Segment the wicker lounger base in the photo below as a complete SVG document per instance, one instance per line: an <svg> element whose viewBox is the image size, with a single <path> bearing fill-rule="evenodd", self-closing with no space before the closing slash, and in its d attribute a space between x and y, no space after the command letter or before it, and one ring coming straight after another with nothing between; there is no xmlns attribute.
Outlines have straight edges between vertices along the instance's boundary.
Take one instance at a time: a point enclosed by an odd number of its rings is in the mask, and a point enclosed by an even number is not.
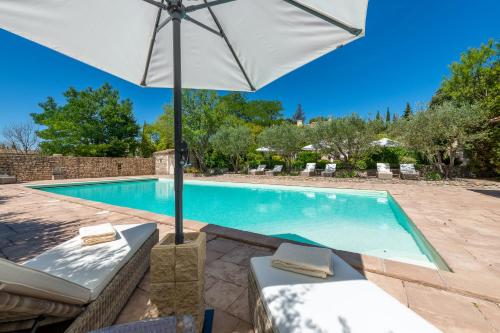
<svg viewBox="0 0 500 333"><path fill-rule="evenodd" d="M250 319L254 327L254 333L274 333L272 322L267 313L264 305L262 301L262 296L252 269L250 267L249 271L248 276L249 283L248 284L249 292L248 290L249 303Z"/></svg>
<svg viewBox="0 0 500 333"><path fill-rule="evenodd" d="M151 248L159 241L159 233L156 229L155 231L124 266L120 270L97 298L96 300L86 306L70 325L65 332L68 333L85 333L100 328L112 325L140 281L149 267ZM0 332L7 332L15 330L28 329L32 327L34 323L34 319L40 315L45 313L44 309L37 308L33 298L9 294L7 296L19 298L18 307L14 307L10 306L9 311L11 315L17 312L18 314L17 318L25 318L25 320L0 323ZM47 318L40 322L39 325L47 325L55 322L67 320L71 318L67 312L69 308L77 314L81 310L75 310L74 306L63 303L41 300L36 301L42 301L41 305L47 308L47 303L50 303L52 311ZM32 308L22 308L19 306L24 306L31 302ZM5 310L0 302L0 313ZM61 309L61 314L56 311Z"/></svg>

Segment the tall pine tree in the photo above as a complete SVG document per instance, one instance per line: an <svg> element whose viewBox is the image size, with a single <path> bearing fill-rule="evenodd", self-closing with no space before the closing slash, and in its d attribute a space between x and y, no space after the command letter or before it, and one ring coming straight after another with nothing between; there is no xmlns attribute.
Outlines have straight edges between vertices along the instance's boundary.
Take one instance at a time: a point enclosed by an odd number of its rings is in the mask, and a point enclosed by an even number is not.
<svg viewBox="0 0 500 333"><path fill-rule="evenodd" d="M386 118L385 120L388 125L391 121L391 116L389 107L387 107L386 114Z"/></svg>
<svg viewBox="0 0 500 333"><path fill-rule="evenodd" d="M304 123L306 118L305 115L305 114L302 108L301 104L298 104L297 108L293 116L292 115L292 120L295 122L299 121L297 120L302 120Z"/></svg>
<svg viewBox="0 0 500 333"><path fill-rule="evenodd" d="M376 115L375 119L377 120L381 120L382 118L379 110L378 109Z"/></svg>
<svg viewBox="0 0 500 333"><path fill-rule="evenodd" d="M403 116L403 118L408 119L410 119L412 117L413 113L410 105L408 101L406 104L405 110Z"/></svg>

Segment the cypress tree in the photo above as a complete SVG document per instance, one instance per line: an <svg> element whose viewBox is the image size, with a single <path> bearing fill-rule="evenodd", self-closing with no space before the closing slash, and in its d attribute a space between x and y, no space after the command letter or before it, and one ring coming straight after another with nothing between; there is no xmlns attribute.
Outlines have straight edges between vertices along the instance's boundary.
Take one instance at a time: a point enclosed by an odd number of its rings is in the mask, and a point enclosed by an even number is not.
<svg viewBox="0 0 500 333"><path fill-rule="evenodd" d="M305 114L302 108L301 104L298 104L297 108L293 116L292 115L292 120L296 122L298 120L302 120L304 123L306 118L305 115Z"/></svg>
<svg viewBox="0 0 500 333"><path fill-rule="evenodd" d="M388 125L391 121L391 116L389 107L387 107L386 114L386 122Z"/></svg>
<svg viewBox="0 0 500 333"><path fill-rule="evenodd" d="M410 119L412 117L413 113L410 105L408 101L406 104L405 110L403 116L403 118L408 119Z"/></svg>

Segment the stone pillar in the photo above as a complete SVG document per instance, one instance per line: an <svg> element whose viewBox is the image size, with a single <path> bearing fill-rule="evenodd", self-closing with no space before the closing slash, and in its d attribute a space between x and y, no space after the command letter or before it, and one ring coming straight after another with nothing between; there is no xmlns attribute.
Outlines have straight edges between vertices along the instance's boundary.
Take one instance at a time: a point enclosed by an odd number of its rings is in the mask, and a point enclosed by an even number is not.
<svg viewBox="0 0 500 333"><path fill-rule="evenodd" d="M201 332L204 318L205 305L204 302L204 284L206 253L206 233L192 232L194 233L185 233L185 244L175 245L175 234L169 234L152 249L151 256L151 275L150 298L152 303L157 309L159 316L169 316L174 315L178 317L185 315L192 316L196 323L197 332Z"/></svg>

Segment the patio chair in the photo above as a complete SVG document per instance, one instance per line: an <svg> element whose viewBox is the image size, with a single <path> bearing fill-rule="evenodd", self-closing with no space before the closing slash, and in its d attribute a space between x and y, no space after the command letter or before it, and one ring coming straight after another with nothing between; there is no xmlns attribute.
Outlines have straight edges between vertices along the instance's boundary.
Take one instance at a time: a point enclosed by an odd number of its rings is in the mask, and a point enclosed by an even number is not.
<svg viewBox="0 0 500 333"><path fill-rule="evenodd" d="M79 236L65 242L20 265L0 258L0 332L6 332L22 330L64 321L73 320L65 332L70 333L82 333L111 325L115 320L149 267L149 260L151 249L158 241L158 231L155 223L114 226L117 233L117 240L90 246L83 246Z"/></svg>
<svg viewBox="0 0 500 333"><path fill-rule="evenodd" d="M325 279L312 277L275 268L271 266L272 256L251 258L249 273L249 305L250 319L254 326L254 332L259 333L312 332L419 332L441 332L439 330L373 283L367 280L338 256L332 254L333 267L334 275Z"/></svg>
<svg viewBox="0 0 500 333"><path fill-rule="evenodd" d="M332 163L328 164L326 164L325 169L325 170L321 172L321 175L324 177L331 177L335 174L336 170L336 164Z"/></svg>
<svg viewBox="0 0 500 333"><path fill-rule="evenodd" d="M265 173L266 165L257 165L259 166L255 169L253 169L249 170L249 174L254 175L263 175Z"/></svg>
<svg viewBox="0 0 500 333"><path fill-rule="evenodd" d="M415 168L414 164L400 164L400 177L401 179L405 179L418 180L419 178L419 173Z"/></svg>
<svg viewBox="0 0 500 333"><path fill-rule="evenodd" d="M316 163L307 163L305 169L301 172L301 176L314 176L316 172Z"/></svg>
<svg viewBox="0 0 500 333"><path fill-rule="evenodd" d="M391 179L393 178L393 174L391 170L390 169L390 165L387 163L377 163L377 177L380 179Z"/></svg>
<svg viewBox="0 0 500 333"><path fill-rule="evenodd" d="M275 165L273 169L269 171L267 171L264 173L268 176L275 176L281 173L283 169L283 165Z"/></svg>
<svg viewBox="0 0 500 333"><path fill-rule="evenodd" d="M17 180L16 176L11 176L6 173L4 173L0 172L0 185L3 184L12 184L17 182Z"/></svg>

